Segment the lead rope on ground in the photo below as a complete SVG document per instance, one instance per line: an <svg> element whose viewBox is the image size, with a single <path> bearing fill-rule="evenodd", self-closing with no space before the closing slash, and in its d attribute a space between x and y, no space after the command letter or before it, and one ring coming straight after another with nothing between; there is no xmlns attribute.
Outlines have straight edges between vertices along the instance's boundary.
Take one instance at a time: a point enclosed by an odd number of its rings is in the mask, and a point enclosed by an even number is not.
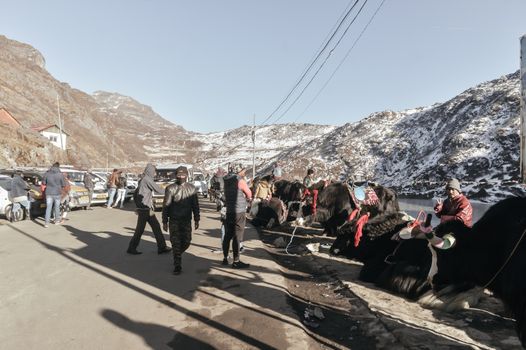
<svg viewBox="0 0 526 350"><path fill-rule="evenodd" d="M288 249L292 242L297 228L298 227L296 224L292 233L292 236L288 244L285 248L285 253L286 251L287 255L291 255L294 256L298 254L292 254L288 252Z"/></svg>

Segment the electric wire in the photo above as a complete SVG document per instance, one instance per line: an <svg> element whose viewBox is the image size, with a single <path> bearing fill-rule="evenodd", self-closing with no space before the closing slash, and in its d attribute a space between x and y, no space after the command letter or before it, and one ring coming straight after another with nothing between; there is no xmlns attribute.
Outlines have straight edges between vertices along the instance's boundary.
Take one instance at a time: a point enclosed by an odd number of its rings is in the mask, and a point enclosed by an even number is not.
<svg viewBox="0 0 526 350"><path fill-rule="evenodd" d="M350 48L346 54L337 66L333 72L321 88L311 101L298 117L292 122L295 123L303 116L310 107L317 99L324 90L336 73L346 60L371 23L374 19L377 14L384 4L386 0L382 0L382 1L372 16Z"/></svg>
<svg viewBox="0 0 526 350"><path fill-rule="evenodd" d="M260 125L264 124L274 116L274 115L283 105L289 98L300 84L319 58L323 53L337 33L351 12L360 0L355 0L354 4L347 11L347 8L344 16L340 16L339 22L333 32L323 46L315 56L311 63L308 66L292 88L286 96L274 110ZM351 1L347 7L353 2Z"/></svg>
<svg viewBox="0 0 526 350"><path fill-rule="evenodd" d="M276 123L291 109L303 94L310 85L317 75L321 70L332 54L333 52L338 46L350 28L350 27L355 21L369 0L365 0L364 2L353 19L349 24L344 32L333 48L329 52L326 58L318 68L314 74L298 95L285 111L273 122Z"/></svg>

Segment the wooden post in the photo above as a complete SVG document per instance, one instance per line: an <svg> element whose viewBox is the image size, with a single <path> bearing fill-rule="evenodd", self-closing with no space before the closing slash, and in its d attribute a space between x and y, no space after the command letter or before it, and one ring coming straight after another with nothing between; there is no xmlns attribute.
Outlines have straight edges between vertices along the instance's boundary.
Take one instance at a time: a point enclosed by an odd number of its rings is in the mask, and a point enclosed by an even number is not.
<svg viewBox="0 0 526 350"><path fill-rule="evenodd" d="M526 183L526 35L523 35L520 40L521 46L521 53L520 58L521 62L520 77L521 84L520 88L521 94L521 103L520 118L521 122L520 129L520 169L521 179L523 183Z"/></svg>
<svg viewBox="0 0 526 350"><path fill-rule="evenodd" d="M253 150L252 159L252 184L255 178L255 134L256 130L255 125L255 115L254 113L253 118L252 135Z"/></svg>

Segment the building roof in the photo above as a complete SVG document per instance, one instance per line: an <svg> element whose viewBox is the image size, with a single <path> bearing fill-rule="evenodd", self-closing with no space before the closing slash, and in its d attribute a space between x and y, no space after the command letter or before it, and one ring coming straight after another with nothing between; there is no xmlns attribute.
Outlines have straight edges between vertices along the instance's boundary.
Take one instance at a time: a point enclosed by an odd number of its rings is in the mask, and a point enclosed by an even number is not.
<svg viewBox="0 0 526 350"><path fill-rule="evenodd" d="M57 124L49 124L51 125L41 126L35 126L31 127L31 129L36 131L39 132L45 131L51 128L55 128L60 129ZM66 134L68 136L70 135L63 129L62 128L62 133Z"/></svg>
<svg viewBox="0 0 526 350"><path fill-rule="evenodd" d="M2 107L1 109L0 107L0 123L3 123L12 125L21 126L21 123L15 118L13 116L7 109Z"/></svg>

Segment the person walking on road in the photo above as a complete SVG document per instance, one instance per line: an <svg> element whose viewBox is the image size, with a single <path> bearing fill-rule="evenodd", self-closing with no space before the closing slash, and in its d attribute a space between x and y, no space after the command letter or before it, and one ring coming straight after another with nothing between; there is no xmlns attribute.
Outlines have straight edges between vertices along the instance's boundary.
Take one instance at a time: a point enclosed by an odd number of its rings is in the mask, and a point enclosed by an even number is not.
<svg viewBox="0 0 526 350"><path fill-rule="evenodd" d="M200 214L197 191L194 185L187 182L188 174L188 168L181 166L176 169L176 182L166 188L163 204L162 220L163 224L163 230L167 232L169 227L170 239L172 245L174 261L174 274L179 275L182 269L181 260L182 253L187 250L190 245L192 236L192 230L191 221L193 212L194 222L194 227L197 231L199 227Z"/></svg>
<svg viewBox="0 0 526 350"><path fill-rule="evenodd" d="M122 176L122 170L118 170L118 179L116 184L117 186L117 197L114 204L113 203L113 208L118 207L120 201L120 208L123 208L123 204L125 199L127 187L127 181L126 176Z"/></svg>
<svg viewBox="0 0 526 350"><path fill-rule="evenodd" d="M92 210L91 205L94 189L93 174L91 174L91 170L89 168L86 173L84 175L84 185L85 187L88 191L89 202L88 203L87 210Z"/></svg>
<svg viewBox="0 0 526 350"><path fill-rule="evenodd" d="M108 194L108 200L106 204L107 209L108 208L112 208L113 201L116 193L117 191L118 173L118 169L113 169L112 173L109 177L107 182Z"/></svg>
<svg viewBox="0 0 526 350"><path fill-rule="evenodd" d="M222 244L224 258L222 264L228 266L228 255L230 248L230 243L232 240L233 259L232 268L248 268L249 264L241 262L239 256L240 243L243 239L246 220L246 211L248 203L251 200L252 194L244 178L247 170L240 163L233 168L234 172L226 175L224 179L225 187L226 216L225 221L225 235Z"/></svg>
<svg viewBox="0 0 526 350"><path fill-rule="evenodd" d="M66 181L63 175L60 170L60 165L57 161L46 173L43 178L42 183L45 187L46 204L45 223L44 227L48 227L50 220L52 210L54 207L55 224L60 224L60 205L62 193L66 185Z"/></svg>
<svg viewBox="0 0 526 350"><path fill-rule="evenodd" d="M137 248L146 225L147 222L151 227L157 243L158 254L162 254L171 251L171 248L166 246L166 242L162 233L161 228L154 211L153 200L153 193L154 191L161 195L165 191L154 182L154 178L156 171L154 164L148 163L145 169L142 177L138 184L138 186L134 195L134 201L137 207L136 211L138 216L137 221L136 228L126 253L134 255L142 254Z"/></svg>

